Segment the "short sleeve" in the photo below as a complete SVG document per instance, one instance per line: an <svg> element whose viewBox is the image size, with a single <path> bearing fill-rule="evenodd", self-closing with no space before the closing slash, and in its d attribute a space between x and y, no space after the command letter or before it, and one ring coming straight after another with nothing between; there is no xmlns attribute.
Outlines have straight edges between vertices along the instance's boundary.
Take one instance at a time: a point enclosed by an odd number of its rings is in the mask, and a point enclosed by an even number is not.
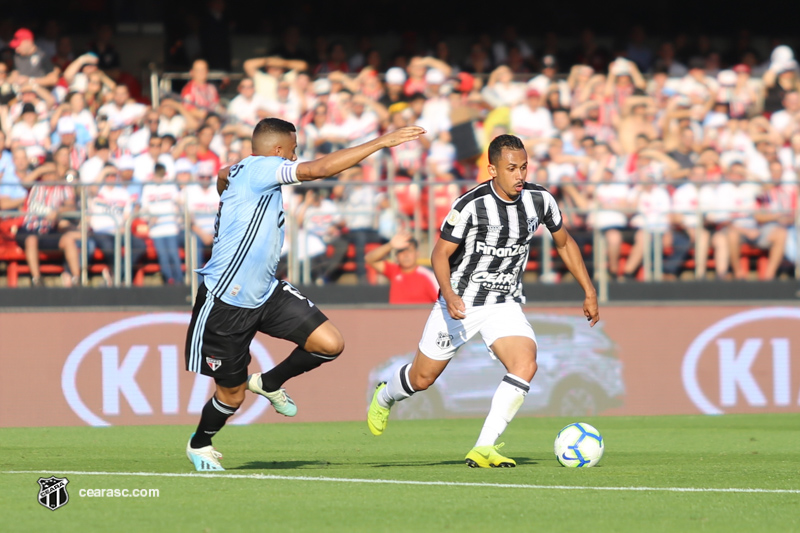
<svg viewBox="0 0 800 533"><path fill-rule="evenodd" d="M241 171L244 166L251 166L247 170L249 175L250 183L253 190L259 194L278 187L291 184L298 183L297 172L298 162L275 157L259 157L250 162L232 166L229 172L229 180L235 179L236 174Z"/></svg>
<svg viewBox="0 0 800 533"><path fill-rule="evenodd" d="M391 278L398 274L400 270L398 265L392 262L388 261L384 261L384 269L383 273L386 278Z"/></svg>
<svg viewBox="0 0 800 533"><path fill-rule="evenodd" d="M543 221L545 225L551 233L555 232L561 229L562 225L562 215L555 199L548 191L542 191L542 195L544 202L544 217Z"/></svg>
<svg viewBox="0 0 800 533"><path fill-rule="evenodd" d="M454 243L459 244L463 241L472 225L472 204L468 204L460 211L457 209L458 205L458 199L452 206L441 227L441 238Z"/></svg>

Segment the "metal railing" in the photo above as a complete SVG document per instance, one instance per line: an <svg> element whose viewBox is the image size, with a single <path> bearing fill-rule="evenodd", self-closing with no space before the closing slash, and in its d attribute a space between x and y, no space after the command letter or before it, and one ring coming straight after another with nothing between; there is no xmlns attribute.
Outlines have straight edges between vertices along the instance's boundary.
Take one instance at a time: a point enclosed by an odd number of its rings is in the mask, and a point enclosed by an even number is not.
<svg viewBox="0 0 800 533"><path fill-rule="evenodd" d="M371 187L377 191L385 189L396 226L410 229L420 244L421 256L429 253L438 234L435 189L456 183L463 194L477 182L436 182L417 173L411 181L397 181L391 159L378 163L380 173L385 169L388 180L373 182L326 180L304 183L301 188L327 189L340 185L347 187L355 185ZM84 285L89 283L90 244L91 237L90 218L93 214L113 215L106 213L92 213L89 207L90 189L95 189L97 185L53 182L53 185L67 185L78 189L77 211L62 214L63 218L75 220L80 236L81 279ZM126 218L114 233L113 286L133 286L134 275L131 250L133 239L132 225L135 219L149 214L141 209ZM298 238L304 233L291 213L286 219L286 237L290 243L287 259L287 277L290 282L301 284L312 282L311 269L306 247L306 240ZM642 266L645 281L663 281L663 272L664 243L661 232L643 228L643 248ZM592 246L592 262L600 300L605 302L608 298L609 271L607 245L601 229L590 227ZM194 272L197 267L197 240L191 230L193 214L185 203L178 214L184 225L185 281L196 291L198 279ZM547 232L540 230L541 237L537 256L541 266L537 273L541 282L556 282L556 273L553 261L553 244ZM427 192L427 205L415 200L413 212L408 216L401 214L395 189L399 187L418 187L420 199ZM563 205L563 215L567 220L576 215L583 217L609 210L595 203L590 209L578 209ZM700 239L694 238L695 276L702 272ZM695 212L697 219L696 228L703 228L707 215L714 213L698 206ZM800 250L800 210L794 212L795 244ZM0 219L25 215L20 211L0 211ZM800 262L795 261L794 277L800 280ZM637 210L631 208L614 210L630 215L635 214ZM291 194L292 188L286 187L283 194ZM366 213L353 211L345 214L357 215ZM574 184L580 188L595 184L585 184Z"/></svg>

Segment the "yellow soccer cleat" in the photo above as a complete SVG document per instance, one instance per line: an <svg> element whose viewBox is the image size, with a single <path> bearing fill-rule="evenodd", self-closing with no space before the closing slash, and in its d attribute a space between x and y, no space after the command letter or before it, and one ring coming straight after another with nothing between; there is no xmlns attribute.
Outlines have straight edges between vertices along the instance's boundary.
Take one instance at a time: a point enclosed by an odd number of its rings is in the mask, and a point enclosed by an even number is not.
<svg viewBox="0 0 800 533"><path fill-rule="evenodd" d="M368 410L367 419L368 426L372 434L379 437L385 430L388 420L390 409L382 407L378 402L378 395L382 389L386 387L386 382L380 382L376 388Z"/></svg>
<svg viewBox="0 0 800 533"><path fill-rule="evenodd" d="M508 468L517 466L513 459L505 457L497 451L505 445L501 443L493 446L481 446L473 448L465 457L465 463L472 468L495 468L504 467Z"/></svg>

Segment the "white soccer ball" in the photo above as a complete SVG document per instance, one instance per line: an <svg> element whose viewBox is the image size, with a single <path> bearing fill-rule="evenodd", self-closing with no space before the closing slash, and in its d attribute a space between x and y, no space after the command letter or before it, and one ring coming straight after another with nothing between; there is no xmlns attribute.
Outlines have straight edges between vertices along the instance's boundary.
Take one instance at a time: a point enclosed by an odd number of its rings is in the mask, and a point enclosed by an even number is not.
<svg viewBox="0 0 800 533"><path fill-rule="evenodd" d="M603 438L596 428L586 423L572 423L562 429L555 438L554 451L557 459L562 466L569 467L591 467L597 464L603 456L604 450Z"/></svg>

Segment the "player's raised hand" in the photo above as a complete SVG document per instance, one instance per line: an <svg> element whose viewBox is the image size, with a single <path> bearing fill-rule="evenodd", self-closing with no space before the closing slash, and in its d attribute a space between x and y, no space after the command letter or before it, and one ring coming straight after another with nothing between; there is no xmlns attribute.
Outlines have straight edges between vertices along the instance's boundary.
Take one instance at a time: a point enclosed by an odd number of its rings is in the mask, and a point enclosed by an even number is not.
<svg viewBox="0 0 800 533"><path fill-rule="evenodd" d="M390 148L410 141L417 140L422 135L427 133L425 129L417 126L407 126L383 135L381 138L385 147Z"/></svg>
<svg viewBox="0 0 800 533"><path fill-rule="evenodd" d="M585 315L590 322L590 326L593 327L599 320L599 310L597 298L596 294L592 295L587 295L584 301L583 310Z"/></svg>

